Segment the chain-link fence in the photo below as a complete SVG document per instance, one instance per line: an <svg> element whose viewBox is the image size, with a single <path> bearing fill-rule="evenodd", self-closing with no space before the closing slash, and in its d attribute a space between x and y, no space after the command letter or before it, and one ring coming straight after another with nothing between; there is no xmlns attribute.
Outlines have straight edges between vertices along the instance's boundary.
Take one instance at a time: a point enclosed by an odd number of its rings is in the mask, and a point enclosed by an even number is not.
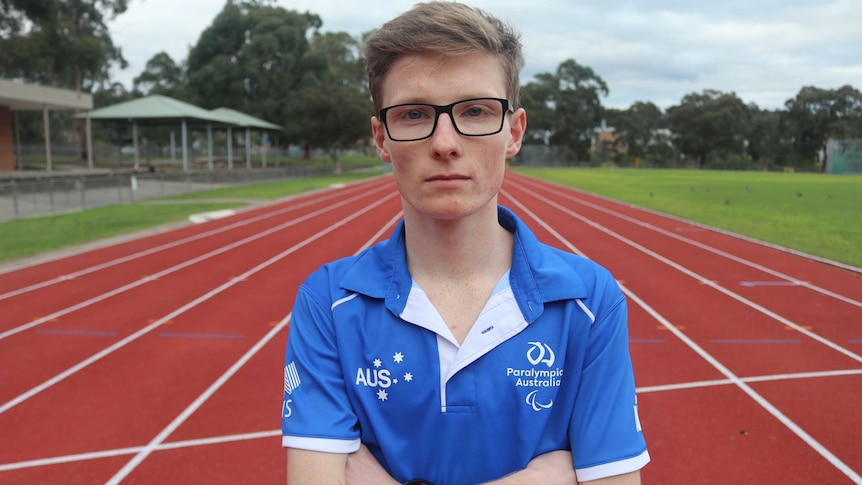
<svg viewBox="0 0 862 485"><path fill-rule="evenodd" d="M862 174L862 139L846 139L844 140L828 140L827 147L826 172L833 174Z"/></svg>

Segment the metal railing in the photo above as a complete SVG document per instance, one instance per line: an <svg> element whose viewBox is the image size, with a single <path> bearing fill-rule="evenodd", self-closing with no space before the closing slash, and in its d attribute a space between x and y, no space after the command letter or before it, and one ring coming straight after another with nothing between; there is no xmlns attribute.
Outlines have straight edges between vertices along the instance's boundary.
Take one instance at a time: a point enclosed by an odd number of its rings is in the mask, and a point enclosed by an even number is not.
<svg viewBox="0 0 862 485"><path fill-rule="evenodd" d="M240 185L266 181L326 175L332 173L332 167L312 167L304 166L246 170L167 173L132 173L86 174L27 177L14 177L0 180L0 222L13 219L32 217L89 209L111 205L131 203L144 200L235 185Z"/></svg>

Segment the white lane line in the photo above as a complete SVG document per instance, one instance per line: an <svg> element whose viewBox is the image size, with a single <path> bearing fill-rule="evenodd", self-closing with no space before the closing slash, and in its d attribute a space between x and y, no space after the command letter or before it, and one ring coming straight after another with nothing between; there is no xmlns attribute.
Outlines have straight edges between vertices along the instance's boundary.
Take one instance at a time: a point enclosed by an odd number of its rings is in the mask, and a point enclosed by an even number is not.
<svg viewBox="0 0 862 485"><path fill-rule="evenodd" d="M68 463L135 454L143 450L144 446L131 447L68 455L3 464L0 464L0 472ZM272 430L268 431L247 433L165 443L158 446L155 451L170 450L234 442L277 437L281 436L281 430Z"/></svg>
<svg viewBox="0 0 862 485"><path fill-rule="evenodd" d="M821 378L841 376L862 375L862 369L845 369L847 370L825 371L758 376L754 376L741 378L739 380L746 383L753 383L792 380L816 378ZM715 379L717 380L696 381L684 383L637 387L637 393L647 393L710 387L734 384L734 382L728 379Z"/></svg>
<svg viewBox="0 0 862 485"><path fill-rule="evenodd" d="M675 335L729 380L807 444L830 463L856 483L862 483L862 477L768 401L721 363L697 344L670 322L625 286L620 284L623 293ZM573 244L563 237L545 222L510 195L506 194L509 199L572 251L582 256L587 257L584 253L578 250Z"/></svg>
<svg viewBox="0 0 862 485"><path fill-rule="evenodd" d="M798 279L762 265L694 240L682 236L678 234L638 220L615 211L581 199L563 191L550 189L546 186L524 177L529 181L527 185L537 186L546 191L583 205L672 238L766 273L796 285L802 286L814 291L855 306L862 308L862 301L854 299ZM640 208L648 212L673 219L682 220L671 216ZM751 240L725 231L719 231L725 234L734 236L742 239ZM521 190L529 191L521 186ZM612 202L620 202L607 199Z"/></svg>
<svg viewBox="0 0 862 485"><path fill-rule="evenodd" d="M135 454L143 450L144 446L131 447L59 456L47 458L0 464L0 472L37 467ZM162 443L157 446L154 451L170 450L258 439L281 437L281 430L277 429L268 431L245 433ZM749 377L739 379L745 382L763 382L854 375L862 375L862 370L843 370L841 371L832 371ZM637 387L638 394L729 385L734 383L727 379L706 381L699 381L666 385Z"/></svg>
<svg viewBox="0 0 862 485"><path fill-rule="evenodd" d="M706 285L755 310L773 319L846 356L862 364L862 356L853 352L830 340L776 313L755 302L748 299L697 273L601 225L547 198L527 189L522 189L527 193L551 206L620 241L697 280L702 284Z"/></svg>
<svg viewBox="0 0 862 485"><path fill-rule="evenodd" d="M275 233L323 214L366 197L371 193L388 189L387 185L372 191L361 193L353 197L331 205L258 233L181 263L154 274L139 279L123 286L37 319L30 322L0 333L0 340L4 339L52 320L89 306L130 290L147 283L195 264L241 246Z"/></svg>
<svg viewBox="0 0 862 485"><path fill-rule="evenodd" d="M235 374L279 332L288 325L291 314L287 314L273 329L238 360L193 402L142 449L120 470L109 480L107 484L118 484L126 477L152 453L158 449L161 444ZM314 237L307 240L306 244L359 217L396 194L392 194L376 203L366 207L328 228ZM359 249L357 253L374 243L379 236L400 218L400 213L390 220L385 226ZM280 259L288 254L282 254L274 258Z"/></svg>
<svg viewBox="0 0 862 485"><path fill-rule="evenodd" d="M237 278L233 279L163 317L151 324L108 347L9 401L0 406L0 414L67 378L88 366L132 342L185 312L208 300L241 281L262 270L325 235L349 221L380 205L397 194L393 192L364 207L350 216L323 230L264 262L247 271Z"/></svg>
<svg viewBox="0 0 862 485"><path fill-rule="evenodd" d="M0 295L0 301L29 292L67 281L153 254L214 235L254 223L303 208L329 199L343 196L345 192L326 192L323 196L314 198L292 206L270 212L237 222L229 225L175 241L157 246L90 267L65 275L17 289ZM364 185L357 185L358 190L367 190ZM17 268L6 272L17 271L23 268ZM1 275L5 271L0 271Z"/></svg>

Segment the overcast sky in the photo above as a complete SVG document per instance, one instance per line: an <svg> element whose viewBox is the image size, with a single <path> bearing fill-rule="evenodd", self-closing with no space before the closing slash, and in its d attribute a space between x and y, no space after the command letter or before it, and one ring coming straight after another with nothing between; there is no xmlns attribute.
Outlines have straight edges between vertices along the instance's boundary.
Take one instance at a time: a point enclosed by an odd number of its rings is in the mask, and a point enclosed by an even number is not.
<svg viewBox="0 0 862 485"><path fill-rule="evenodd" d="M684 95L709 89L735 93L746 102L768 109L782 108L804 85L832 89L848 84L862 90L862 0L602 0L468 0L469 4L483 9L514 25L522 33L526 60L521 83L527 83L536 73L554 72L559 64L570 58L592 69L607 83L610 93L602 102L605 107L626 108L636 101L651 101L663 109L679 103ZM127 69L115 72L113 77L131 89L132 79L142 72L148 59L164 50L178 63L186 59L189 50L226 4L223 0L130 0L128 10L109 23L112 38L130 64ZM324 33L344 31L356 35L373 29L417 3L413 0L278 0L279 6L302 12L309 11L322 17Z"/></svg>

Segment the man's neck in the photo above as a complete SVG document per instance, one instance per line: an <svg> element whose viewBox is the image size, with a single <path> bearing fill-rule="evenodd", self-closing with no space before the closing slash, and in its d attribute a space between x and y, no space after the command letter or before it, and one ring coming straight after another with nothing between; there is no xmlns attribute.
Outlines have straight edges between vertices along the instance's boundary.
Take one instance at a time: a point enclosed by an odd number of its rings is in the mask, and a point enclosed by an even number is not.
<svg viewBox="0 0 862 485"><path fill-rule="evenodd" d="M496 203L466 218L455 220L431 220L405 210L406 241L408 266L414 278L421 284L422 280L429 279L439 281L469 280L476 277L483 278L502 276L511 266L513 236L498 223Z"/></svg>

